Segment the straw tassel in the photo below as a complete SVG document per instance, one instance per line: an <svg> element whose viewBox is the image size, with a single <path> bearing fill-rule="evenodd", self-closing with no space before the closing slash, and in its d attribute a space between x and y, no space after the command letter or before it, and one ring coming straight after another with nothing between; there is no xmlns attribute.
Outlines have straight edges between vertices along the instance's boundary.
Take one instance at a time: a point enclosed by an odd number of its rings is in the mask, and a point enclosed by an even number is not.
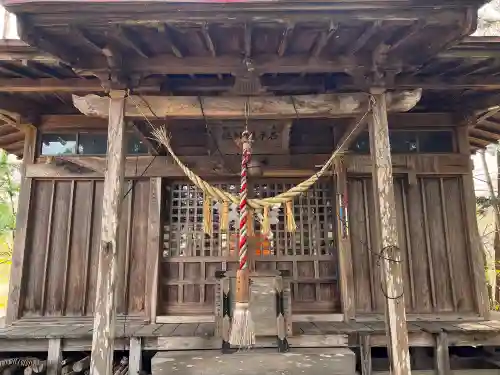
<svg viewBox="0 0 500 375"><path fill-rule="evenodd" d="M293 202L291 201L287 201L286 204L285 208L286 222L286 228L287 232L292 233L296 232L296 226L294 214Z"/></svg>
<svg viewBox="0 0 500 375"><path fill-rule="evenodd" d="M263 211L262 229L262 233L267 237L268 237L271 229L270 228L270 219L269 217L270 213L269 206L265 205Z"/></svg>
<svg viewBox="0 0 500 375"><path fill-rule="evenodd" d="M203 230L206 235L211 236L212 236L213 231L212 220L212 203L211 199L209 195L205 193L204 195L203 206Z"/></svg>
<svg viewBox="0 0 500 375"><path fill-rule="evenodd" d="M238 250L239 260L239 267L236 277L236 301L235 308L233 313L229 343L241 349L252 347L255 343L255 330L249 307L250 292L249 287L250 280L249 280L248 257L248 236L249 222L253 221L253 217L249 217L247 197L247 169L250 158L251 137L247 130L242 133L242 152L241 175L240 197L239 214L240 218L239 225L239 246Z"/></svg>
<svg viewBox="0 0 500 375"><path fill-rule="evenodd" d="M225 201L224 200L222 207L220 221L221 232L228 232L229 228L229 202Z"/></svg>

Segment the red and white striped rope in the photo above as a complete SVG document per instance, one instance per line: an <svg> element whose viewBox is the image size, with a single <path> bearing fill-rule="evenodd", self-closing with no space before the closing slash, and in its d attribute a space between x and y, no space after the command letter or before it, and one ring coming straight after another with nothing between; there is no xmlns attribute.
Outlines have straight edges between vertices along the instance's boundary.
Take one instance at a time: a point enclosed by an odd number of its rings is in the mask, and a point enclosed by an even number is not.
<svg viewBox="0 0 500 375"><path fill-rule="evenodd" d="M246 132L244 132L242 138L242 152L241 175L241 181L239 199L240 197L239 214L240 218L239 229L239 269L242 270L247 269L248 265L247 248L248 248L247 237L247 223L248 219L247 200L247 169L250 158L250 135Z"/></svg>

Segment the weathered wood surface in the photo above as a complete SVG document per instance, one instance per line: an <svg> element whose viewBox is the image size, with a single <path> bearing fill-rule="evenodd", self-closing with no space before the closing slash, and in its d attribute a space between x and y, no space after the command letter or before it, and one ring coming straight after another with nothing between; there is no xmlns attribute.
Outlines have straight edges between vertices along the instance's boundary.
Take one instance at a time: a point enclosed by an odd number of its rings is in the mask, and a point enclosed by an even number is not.
<svg viewBox="0 0 500 375"><path fill-rule="evenodd" d="M375 102L372 108L372 116L370 124L370 148L373 164L373 170L372 174L374 194L378 197L375 204L376 210L375 220L379 221L380 241L375 242L375 252L380 255L381 273L381 282L385 290L386 314L386 325L389 342L389 347L391 370L395 375L405 375L411 373L408 343L408 335L405 312L403 287L404 283L398 237L394 189L393 184L393 175L389 142L389 133L388 129L386 99L384 94L378 93L373 95Z"/></svg>
<svg viewBox="0 0 500 375"><path fill-rule="evenodd" d="M351 241L348 234L349 229L348 214L345 212L346 206L343 213L340 204L341 200L345 202L347 207L347 196L348 192L347 185L347 172L345 167L343 161L339 161L335 166L336 172L336 206L335 206L338 249L339 270L341 277L340 284L342 309L346 322L355 317L355 296L352 252L351 245ZM346 233L343 232L345 228Z"/></svg>
<svg viewBox="0 0 500 375"><path fill-rule="evenodd" d="M45 132L54 132L60 130L66 130L106 131L108 124L106 118L87 116L80 114L76 114L68 115L58 114L56 115L41 115L40 120L39 129ZM443 128L456 126L456 120L453 114L448 112L431 112L423 113L403 112L401 113L388 113L388 119L390 128L423 128L438 127ZM192 120L187 120L171 119L169 122L169 128L174 129L178 127L184 128L192 123ZM156 125L165 124L164 120L151 119L150 121ZM227 122L231 126L240 126L241 122L235 121ZM355 118L350 113L347 117L352 121ZM326 126L332 122L327 121L322 123ZM216 124L209 123L211 126ZM226 122L222 123L226 126Z"/></svg>
<svg viewBox="0 0 500 375"><path fill-rule="evenodd" d="M32 188L33 180L27 176L27 165L34 163L36 152L36 144L37 132L35 128L31 127L27 127L25 133L24 158L21 170L21 186L19 198L19 204L17 212L15 239L10 279L9 297L6 318L7 325L22 316L23 302L23 284L26 277L25 268L25 264L27 260L29 236L29 232L30 213L32 202Z"/></svg>
<svg viewBox="0 0 500 375"><path fill-rule="evenodd" d="M164 96L132 96L128 98L125 112L127 117L135 117L139 118L150 117L155 119L168 117L183 118L200 118L205 116L211 118L245 118L245 106L248 102L249 117L254 118L291 118L312 116L317 117L342 117L351 116L355 113L365 113L369 104L369 96L360 92L351 94L332 94L277 97L205 97L200 99L196 97ZM80 97L73 95L73 103L78 110L87 116L107 117L109 104L105 96L90 95ZM421 92L417 90L413 92L398 92L387 95L388 109L393 112L405 112L411 109L420 99Z"/></svg>
<svg viewBox="0 0 500 375"><path fill-rule="evenodd" d="M476 201L474 191L474 184L472 170L461 178L462 198L464 206L466 229L465 233L468 253L466 259L468 260L473 277L474 300L476 308L479 314L485 318L489 318L489 301L486 286L485 259L478 227L476 213ZM458 140L459 152L463 155L470 156L470 146L467 133L468 127L464 124L458 128Z"/></svg>
<svg viewBox="0 0 500 375"><path fill-rule="evenodd" d="M37 219L29 222L28 229L31 234L27 240L26 255L27 266L24 273L25 288L21 297L21 315L25 317L48 316L92 316L94 311L102 208L103 190L103 180L84 180L33 181L33 195L31 200L30 215L36 215ZM145 290L153 275L147 272L146 262L136 260L144 258L144 248L148 230L149 200L151 185L148 179L128 181L128 186L133 187L123 203L119 241L123 246L123 256L120 260L119 284L123 287L117 297L118 312L132 315L146 315ZM54 201L58 203L57 209L50 211L52 190L54 189ZM44 300L43 304L41 290L45 273L48 277L45 287ZM56 223L61 223L64 229L60 231L56 230ZM47 258L47 269L44 271L45 258ZM59 293L66 289L66 294Z"/></svg>
<svg viewBox="0 0 500 375"><path fill-rule="evenodd" d="M105 174L102 213L102 221L99 256L96 295L95 299L94 324L90 373L94 375L110 375L112 371L112 361L114 350L115 324L116 318L116 284L118 272L118 254L119 222L123 197L125 138L124 110L125 106L125 91L112 91L110 94L109 113L107 168Z"/></svg>
<svg viewBox="0 0 500 375"><path fill-rule="evenodd" d="M435 317L452 313L463 316L477 312L474 301L473 276L470 270L471 262L468 256L469 251L466 240L466 217L460 205L462 195L461 176L449 177L419 177L416 184L408 184L405 179L399 178L394 179L397 214L399 218L397 227L403 265L403 275L405 282L405 305L408 312L422 315L431 314ZM355 290L355 305L357 314L374 312L383 313L384 309L382 291L373 274L377 267L378 259L371 251L376 240L374 229L375 221L373 217L374 203L370 179L350 177L348 183L351 241ZM449 242L453 250L449 254L445 249L435 248L443 241L444 233L431 226L443 229L443 222L447 222ZM456 297L456 305L449 302L453 299L452 288ZM441 194L440 185L446 194ZM438 260L435 253L441 256ZM438 293L441 299L437 300Z"/></svg>
<svg viewBox="0 0 500 375"><path fill-rule="evenodd" d="M420 154L418 155L394 155L392 161L394 173L435 174L464 174L469 173L471 166L470 157L456 154L438 155ZM61 165L47 164L45 156L38 158L37 164L27 166L27 177L44 179L55 178L94 179L102 178L105 168L105 157L91 156L65 156L60 159L69 163L87 168L89 172L76 172ZM302 154L298 155L260 155L256 158L268 161L263 173L263 177L288 177L309 176L317 172L317 166L324 164L330 156L329 154ZM125 172L125 177L185 177L170 156L138 156L140 157L126 157ZM236 175L239 163L237 155L226 155L222 160L216 155L211 157L203 156L181 156L180 158L184 163L201 176L211 177ZM369 156L361 155L347 155L343 157L345 167L349 173L367 174L371 172L371 162Z"/></svg>

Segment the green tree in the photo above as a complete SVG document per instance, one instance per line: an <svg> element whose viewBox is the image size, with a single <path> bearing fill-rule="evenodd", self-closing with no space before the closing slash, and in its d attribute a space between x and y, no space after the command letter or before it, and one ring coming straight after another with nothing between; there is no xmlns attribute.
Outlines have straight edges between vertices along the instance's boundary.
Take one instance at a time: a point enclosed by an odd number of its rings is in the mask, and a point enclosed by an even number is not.
<svg viewBox="0 0 500 375"><path fill-rule="evenodd" d="M10 262L12 256L15 232L15 224L17 209L17 200L20 187L19 178L19 165L14 158L1 149L0 151L0 242L4 245L0 249L0 264Z"/></svg>

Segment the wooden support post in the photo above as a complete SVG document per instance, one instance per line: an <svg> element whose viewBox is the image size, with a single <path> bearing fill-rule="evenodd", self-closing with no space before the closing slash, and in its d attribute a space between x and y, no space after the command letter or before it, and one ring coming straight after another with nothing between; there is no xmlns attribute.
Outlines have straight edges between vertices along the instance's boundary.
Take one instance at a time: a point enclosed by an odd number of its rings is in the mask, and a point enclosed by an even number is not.
<svg viewBox="0 0 500 375"><path fill-rule="evenodd" d="M62 359L61 340L60 338L55 338L53 339L49 339L48 346L47 367L46 371L47 375L61 375L61 363Z"/></svg>
<svg viewBox="0 0 500 375"><path fill-rule="evenodd" d="M397 229L395 201L387 115L386 98L383 90L372 91L373 104L370 125L370 149L372 161L372 175L376 209L376 220L379 220L380 241L374 250L380 253L381 274L386 304L386 326L389 343L391 370L393 375L406 375L411 373L404 300L402 268Z"/></svg>
<svg viewBox="0 0 500 375"><path fill-rule="evenodd" d="M141 370L142 362L142 341L140 337L130 337L129 356L129 375L139 375Z"/></svg>
<svg viewBox="0 0 500 375"><path fill-rule="evenodd" d="M465 223L465 231L467 238L467 242L469 253L469 263L471 267L471 272L473 280L475 299L475 303L478 314L487 320L490 314L489 303L486 280L486 274L485 270L486 264L484 252L477 223L476 210L476 202L472 169L472 161L470 161L470 165L468 173L461 176L462 184L462 194L464 207ZM459 153L470 157L470 147L468 135L468 126L464 124L461 126L457 127L457 136Z"/></svg>
<svg viewBox="0 0 500 375"><path fill-rule="evenodd" d="M370 335L364 335L360 335L360 349L361 371L361 375L372 375L372 363L371 354Z"/></svg>
<svg viewBox="0 0 500 375"><path fill-rule="evenodd" d="M29 212L30 208L32 187L33 178L26 178L26 173L27 165L33 164L35 160L37 132L36 128L32 126L24 126L25 140L23 155L23 161L21 169L21 185L16 221L16 227L10 281L8 304L6 315L6 324L9 325L21 317L23 303L22 300L22 285L23 271L25 264L25 259L27 240Z"/></svg>
<svg viewBox="0 0 500 375"><path fill-rule="evenodd" d="M354 280L350 237L349 236L347 199L345 199L347 195L347 170L342 160L335 163L336 197L336 212L337 228L338 250L340 279L342 307L345 321L355 318Z"/></svg>
<svg viewBox="0 0 500 375"><path fill-rule="evenodd" d="M112 375L112 360L113 356L116 313L116 285L118 258L117 248L118 226L123 198L125 142L125 124L124 119L125 91L111 91L109 102L108 146L106 159L107 165L104 181L102 212L101 239L97 280L97 287L95 305L90 374L95 375Z"/></svg>
<svg viewBox="0 0 500 375"><path fill-rule="evenodd" d="M440 332L436 337L435 353L434 354L435 365L436 375L450 375L451 373L449 353L447 332Z"/></svg>

